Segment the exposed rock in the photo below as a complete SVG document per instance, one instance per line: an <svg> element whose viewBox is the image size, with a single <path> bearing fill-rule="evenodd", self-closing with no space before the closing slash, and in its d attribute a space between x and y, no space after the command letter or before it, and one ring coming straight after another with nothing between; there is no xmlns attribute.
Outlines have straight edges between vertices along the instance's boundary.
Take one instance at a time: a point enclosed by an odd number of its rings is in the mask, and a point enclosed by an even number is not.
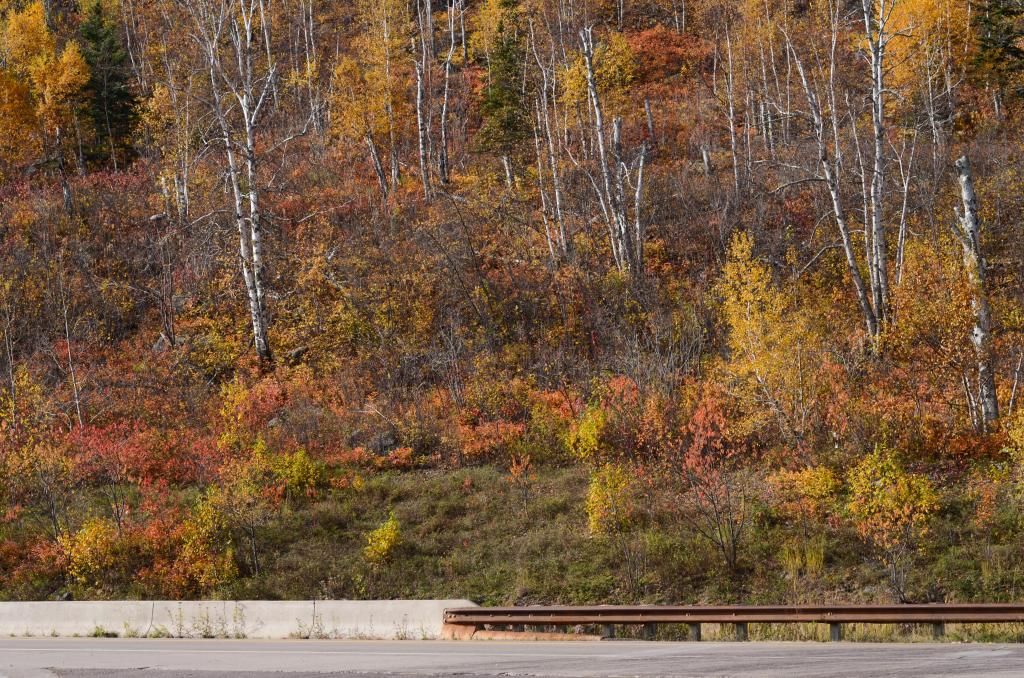
<svg viewBox="0 0 1024 678"><path fill-rule="evenodd" d="M153 345L151 350L155 353L160 354L172 348L173 344L164 333L161 333L157 341Z"/></svg>
<svg viewBox="0 0 1024 678"><path fill-rule="evenodd" d="M305 355L308 351L308 346L302 346L289 351L285 356L285 361L287 365L294 366L300 363Z"/></svg>

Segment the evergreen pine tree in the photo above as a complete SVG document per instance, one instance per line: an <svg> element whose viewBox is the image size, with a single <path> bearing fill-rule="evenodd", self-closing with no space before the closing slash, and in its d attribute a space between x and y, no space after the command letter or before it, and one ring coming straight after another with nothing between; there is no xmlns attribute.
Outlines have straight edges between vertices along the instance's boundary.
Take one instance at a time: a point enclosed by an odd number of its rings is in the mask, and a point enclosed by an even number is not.
<svg viewBox="0 0 1024 678"><path fill-rule="evenodd" d="M980 7L975 20L978 37L978 48L974 59L976 67L989 79L991 84L1007 94L1018 95L1024 93L1024 84L1020 81L1024 71L1024 0L984 0Z"/></svg>
<svg viewBox="0 0 1024 678"><path fill-rule="evenodd" d="M131 75L128 66L128 58L115 25L105 14L102 1L92 3L80 28L83 55L90 69L90 80L87 87L90 98L88 110L96 134L94 147L90 151L91 158L100 162L112 162L117 169L119 157L123 161L129 152L130 144L128 139L136 118L136 99L129 86Z"/></svg>
<svg viewBox="0 0 1024 678"><path fill-rule="evenodd" d="M509 30L506 19L499 24L497 41L489 62L488 81L481 105L483 120L478 139L483 149L501 155L508 179L511 183L511 158L530 132L524 93L522 73L523 57L521 48L513 31Z"/></svg>

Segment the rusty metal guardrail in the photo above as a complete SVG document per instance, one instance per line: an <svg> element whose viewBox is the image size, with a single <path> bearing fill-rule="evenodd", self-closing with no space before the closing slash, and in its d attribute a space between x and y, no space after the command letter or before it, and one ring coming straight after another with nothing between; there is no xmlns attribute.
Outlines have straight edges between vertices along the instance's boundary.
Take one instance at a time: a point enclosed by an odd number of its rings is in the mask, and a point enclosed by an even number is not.
<svg viewBox="0 0 1024 678"><path fill-rule="evenodd" d="M603 625L605 637L613 637L616 625L638 625L644 628L644 637L653 637L656 624L688 624L691 640L700 640L702 623L735 624L737 640L747 640L749 623L817 623L829 625L831 640L843 640L843 624L931 624L934 636L942 636L946 623L1001 623L1024 622L1024 604L1006 603L978 604L837 605L735 606L538 606L446 609L444 623L461 627L481 628L485 626L526 627L567 627L581 625Z"/></svg>

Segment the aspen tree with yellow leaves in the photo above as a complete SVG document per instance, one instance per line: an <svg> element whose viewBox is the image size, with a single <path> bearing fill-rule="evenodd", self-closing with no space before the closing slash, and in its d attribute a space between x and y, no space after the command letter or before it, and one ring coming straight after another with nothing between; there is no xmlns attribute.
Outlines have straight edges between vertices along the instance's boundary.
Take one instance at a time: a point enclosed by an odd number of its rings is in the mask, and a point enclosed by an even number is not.
<svg viewBox="0 0 1024 678"><path fill-rule="evenodd" d="M11 11L4 22L3 48L7 67L2 80L5 87L4 99L11 108L7 124L27 123L27 111L32 110L32 123L9 131L22 136L32 149L31 137L35 137L35 145L42 150L44 158L32 158L38 163L55 167L63 187L65 210L71 210L72 196L67 177L66 154L76 158L79 170L83 171L81 149L86 131L82 114L84 88L89 80L89 71L77 42L69 41L61 49L46 22L43 1L28 3L21 11Z"/></svg>
<svg viewBox="0 0 1024 678"><path fill-rule="evenodd" d="M409 113L404 80L409 77L410 68L409 45L412 38L412 22L407 3L391 0L376 2L367 0L356 5L356 18L363 28L355 58L340 59L335 71L335 96L333 107L335 124L340 133L367 145L383 196L397 189L401 174L399 156L402 133L401 122Z"/></svg>

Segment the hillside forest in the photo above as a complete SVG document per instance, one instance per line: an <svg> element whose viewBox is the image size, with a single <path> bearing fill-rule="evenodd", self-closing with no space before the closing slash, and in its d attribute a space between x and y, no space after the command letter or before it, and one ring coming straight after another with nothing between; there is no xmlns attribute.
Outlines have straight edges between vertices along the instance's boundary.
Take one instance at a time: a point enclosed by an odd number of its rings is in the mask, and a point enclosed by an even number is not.
<svg viewBox="0 0 1024 678"><path fill-rule="evenodd" d="M487 603L1019 601L1024 589L1024 3L1013 0L0 0L0 599L467 597Z"/></svg>

